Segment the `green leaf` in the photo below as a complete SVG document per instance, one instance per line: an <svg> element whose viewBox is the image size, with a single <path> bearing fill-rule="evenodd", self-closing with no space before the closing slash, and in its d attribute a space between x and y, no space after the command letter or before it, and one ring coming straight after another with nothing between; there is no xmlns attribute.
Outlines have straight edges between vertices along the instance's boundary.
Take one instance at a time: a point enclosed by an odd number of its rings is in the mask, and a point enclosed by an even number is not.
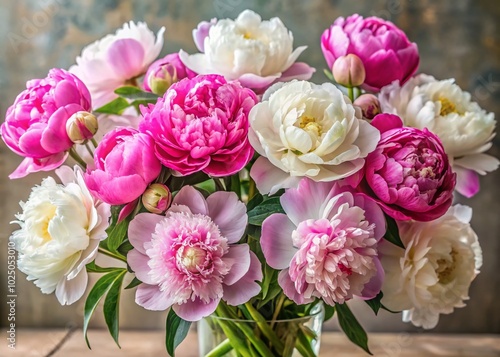
<svg viewBox="0 0 500 357"><path fill-rule="evenodd" d="M120 114L124 111L123 110L130 106L130 103L125 99L121 97L119 97L114 100L95 110L94 111L99 113L112 114Z"/></svg>
<svg viewBox="0 0 500 357"><path fill-rule="evenodd" d="M247 212L251 211L252 210L257 206L262 203L264 199L262 195L260 193L256 193L250 200L247 204Z"/></svg>
<svg viewBox="0 0 500 357"><path fill-rule="evenodd" d="M368 300L365 300L365 301L374 312L376 316L381 307L382 307L381 300L383 298L383 294L382 291L380 291L377 296L372 299Z"/></svg>
<svg viewBox="0 0 500 357"><path fill-rule="evenodd" d="M124 288L126 290L131 289L141 284L143 282L141 281L135 277L134 277L132 281Z"/></svg>
<svg viewBox="0 0 500 357"><path fill-rule="evenodd" d="M96 265L95 261L92 261L92 262L86 265L87 271L87 272L96 273L105 273L117 270L117 269L121 269L123 268L105 267L101 267L97 265Z"/></svg>
<svg viewBox="0 0 500 357"><path fill-rule="evenodd" d="M103 308L104 317L110 333L117 345L121 348L118 341L119 329L119 305L122 285L123 281L126 271L122 271L117 277L114 281L109 290L106 296Z"/></svg>
<svg viewBox="0 0 500 357"><path fill-rule="evenodd" d="M140 88L133 86L123 86L121 87L116 89L114 92L122 97L130 99L139 100L155 100L155 101L160 97L154 93L142 91Z"/></svg>
<svg viewBox="0 0 500 357"><path fill-rule="evenodd" d="M264 201L248 212L248 219L249 217L248 224L253 225L261 226L263 221L273 213L285 213L280 203L279 197L273 197Z"/></svg>
<svg viewBox="0 0 500 357"><path fill-rule="evenodd" d="M335 310L335 306L327 305L329 304L324 303L325 314L324 319L325 322L332 318L334 316Z"/></svg>
<svg viewBox="0 0 500 357"><path fill-rule="evenodd" d="M327 69L324 69L323 71L325 75L330 81L335 82L335 80L331 71Z"/></svg>
<svg viewBox="0 0 500 357"><path fill-rule="evenodd" d="M108 248L111 252L118 253L118 249L125 239L128 230L128 226L129 222L125 219L113 227L107 238L107 244Z"/></svg>
<svg viewBox="0 0 500 357"><path fill-rule="evenodd" d="M128 252L134 248L127 238L126 240L122 241L124 242L118 247L120 248L117 249L119 253L126 257Z"/></svg>
<svg viewBox="0 0 500 357"><path fill-rule="evenodd" d="M166 335L165 342L167 351L170 356L175 357L175 350L180 343L185 339L190 328L191 322L186 321L181 318L175 313L173 309L170 309L166 321Z"/></svg>
<svg viewBox="0 0 500 357"><path fill-rule="evenodd" d="M401 240L399 233L398 227L396 221L391 217L387 215L385 215L385 216L387 223L387 230L385 235L384 238L388 241L394 244L399 247L405 249L405 247Z"/></svg>
<svg viewBox="0 0 500 357"><path fill-rule="evenodd" d="M85 303L84 310L84 314L83 331L86 343L89 349L91 349L87 334L88 326L90 320L98 304L101 299L110 289L114 283L126 270L121 268L108 273L100 278L95 284L89 293Z"/></svg>
<svg viewBox="0 0 500 357"><path fill-rule="evenodd" d="M339 324L342 329L346 335L352 342L360 347L368 353L372 355L368 347L368 339L367 335L365 331L349 308L346 303L335 305L338 317Z"/></svg>

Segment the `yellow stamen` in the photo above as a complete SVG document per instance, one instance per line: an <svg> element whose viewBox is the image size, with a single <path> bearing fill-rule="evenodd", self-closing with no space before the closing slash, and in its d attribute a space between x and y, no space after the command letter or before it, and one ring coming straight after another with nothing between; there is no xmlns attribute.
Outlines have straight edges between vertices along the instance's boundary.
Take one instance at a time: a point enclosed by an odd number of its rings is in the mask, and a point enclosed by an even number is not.
<svg viewBox="0 0 500 357"><path fill-rule="evenodd" d="M440 96L438 100L441 104L440 116L445 116L452 113L458 113L460 114L456 107L456 105L446 97Z"/></svg>

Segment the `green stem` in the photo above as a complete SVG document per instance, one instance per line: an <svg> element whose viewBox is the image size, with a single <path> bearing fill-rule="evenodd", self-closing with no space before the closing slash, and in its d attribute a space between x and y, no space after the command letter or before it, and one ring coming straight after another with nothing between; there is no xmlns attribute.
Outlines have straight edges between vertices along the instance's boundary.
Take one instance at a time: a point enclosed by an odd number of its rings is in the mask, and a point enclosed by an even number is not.
<svg viewBox="0 0 500 357"><path fill-rule="evenodd" d="M347 87L348 92L348 96L352 102L354 102L354 98L353 87Z"/></svg>
<svg viewBox="0 0 500 357"><path fill-rule="evenodd" d="M229 352L233 349L230 339L226 339L207 354L206 353L205 357L217 357L222 356Z"/></svg>
<svg viewBox="0 0 500 357"><path fill-rule="evenodd" d="M256 192L256 185L255 181L251 178L249 178L249 186L248 197L248 201L249 201L255 196Z"/></svg>
<svg viewBox="0 0 500 357"><path fill-rule="evenodd" d="M213 177L213 180L215 184L217 192L218 191L224 191L226 190L223 183L221 179L216 177Z"/></svg>
<svg viewBox="0 0 500 357"><path fill-rule="evenodd" d="M93 158L94 154L89 145L88 146L88 142L87 141L84 145L91 157Z"/></svg>
<svg viewBox="0 0 500 357"><path fill-rule="evenodd" d="M272 344L281 355L284 348L283 342L277 337L274 331L271 326L269 326L267 322L263 316L255 309L251 303L247 302L242 308L246 309L251 318L255 321L262 332L266 337Z"/></svg>
<svg viewBox="0 0 500 357"><path fill-rule="evenodd" d="M126 257L117 254L107 250L99 246L98 251L101 253L108 256L124 262L126 263L127 261Z"/></svg>
<svg viewBox="0 0 500 357"><path fill-rule="evenodd" d="M69 155L84 169L86 169L86 164L83 160L74 149L72 146L69 151Z"/></svg>
<svg viewBox="0 0 500 357"><path fill-rule="evenodd" d="M236 174L232 175L231 178L231 185L230 183L231 191L232 191L236 193L239 199L240 198L241 200L241 185L239 175L237 172Z"/></svg>
<svg viewBox="0 0 500 357"><path fill-rule="evenodd" d="M355 99L359 97L362 93L362 92L360 87L355 87L355 93L354 91Z"/></svg>
<svg viewBox="0 0 500 357"><path fill-rule="evenodd" d="M97 149L98 144L96 140L94 139L96 138L91 138L90 140L92 143L95 149L96 147Z"/></svg>
<svg viewBox="0 0 500 357"><path fill-rule="evenodd" d="M252 357L251 353L249 352L244 340L243 340L234 332L238 329L228 320L223 320L217 319L218 323L224 332L225 336L230 340L233 347L237 353L245 357Z"/></svg>

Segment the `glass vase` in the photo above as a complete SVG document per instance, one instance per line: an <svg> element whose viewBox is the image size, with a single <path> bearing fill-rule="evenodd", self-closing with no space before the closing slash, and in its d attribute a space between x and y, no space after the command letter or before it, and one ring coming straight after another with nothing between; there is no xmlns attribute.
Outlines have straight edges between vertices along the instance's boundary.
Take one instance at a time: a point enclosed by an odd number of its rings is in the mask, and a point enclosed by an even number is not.
<svg viewBox="0 0 500 357"><path fill-rule="evenodd" d="M252 357L256 356L275 357L314 357L319 355L321 332L324 316L324 309L322 304L317 304L308 316L283 320L261 321L238 319L217 316L215 314L201 320L198 324L199 356L204 357Z"/></svg>

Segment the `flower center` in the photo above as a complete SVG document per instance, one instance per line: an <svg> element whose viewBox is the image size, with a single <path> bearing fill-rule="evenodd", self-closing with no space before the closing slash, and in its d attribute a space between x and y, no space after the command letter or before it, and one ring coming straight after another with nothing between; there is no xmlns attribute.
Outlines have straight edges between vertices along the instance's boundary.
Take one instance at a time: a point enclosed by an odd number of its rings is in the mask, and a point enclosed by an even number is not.
<svg viewBox="0 0 500 357"><path fill-rule="evenodd" d="M309 133L319 137L322 133L322 128L320 124L315 121L317 120L313 117L307 116L305 115L299 118L299 127Z"/></svg>
<svg viewBox="0 0 500 357"><path fill-rule="evenodd" d="M40 238L42 238L44 243L46 243L52 240L52 237L48 230L49 229L49 225L51 221L55 216L57 207L56 206L51 204L47 204L44 208L45 212L44 216L39 223L39 227L38 234Z"/></svg>
<svg viewBox="0 0 500 357"><path fill-rule="evenodd" d="M457 109L455 104L447 98L442 96L441 95L438 99L438 100L441 104L440 116L445 116L452 113L456 113L461 114Z"/></svg>
<svg viewBox="0 0 500 357"><path fill-rule="evenodd" d="M437 260L438 267L436 271L440 284L447 284L453 280L453 275L456 265L457 252L453 248L450 254L452 260L442 258Z"/></svg>
<svg viewBox="0 0 500 357"><path fill-rule="evenodd" d="M191 272L196 272L203 264L205 260L206 256L206 252L198 247L189 247L183 250L181 257L180 262L183 265L185 269Z"/></svg>

